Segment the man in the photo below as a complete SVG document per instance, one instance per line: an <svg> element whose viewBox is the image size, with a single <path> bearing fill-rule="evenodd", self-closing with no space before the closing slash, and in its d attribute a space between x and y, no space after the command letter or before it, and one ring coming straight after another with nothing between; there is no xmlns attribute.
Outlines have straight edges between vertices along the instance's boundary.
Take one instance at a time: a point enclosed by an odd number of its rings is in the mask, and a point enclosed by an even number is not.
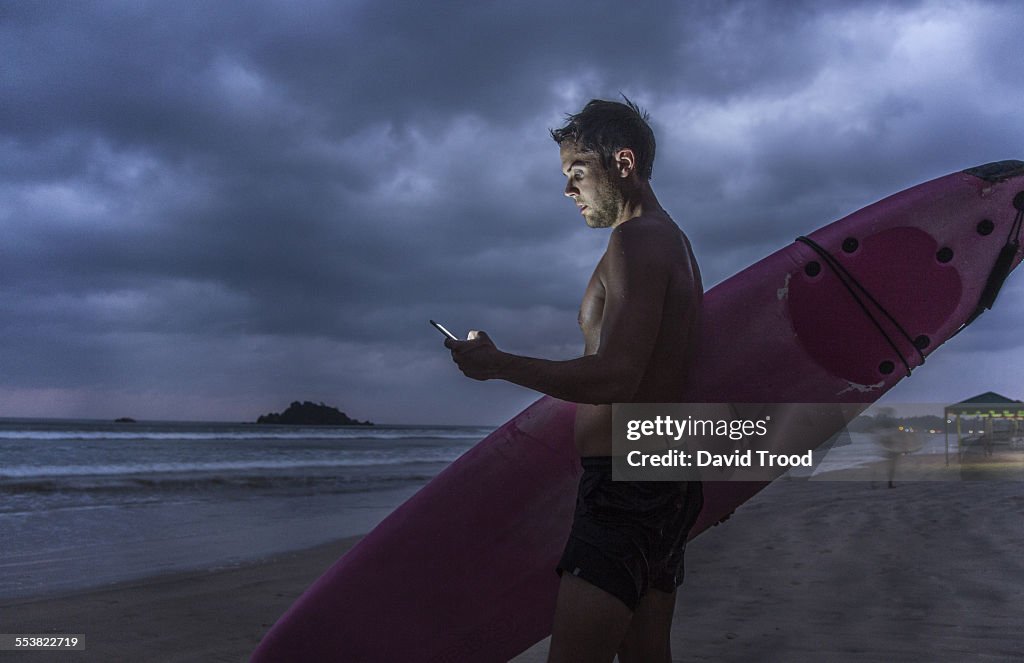
<svg viewBox="0 0 1024 663"><path fill-rule="evenodd" d="M590 228L611 228L608 246L586 288L578 316L586 347L581 358L557 362L502 353L484 332L472 331L467 341L445 341L461 371L475 380L503 379L576 404L575 440L583 468L572 531L557 569L560 582L548 661L611 661L617 652L623 663L671 661L669 637L677 587L682 582L684 541L703 503L699 483L611 481L612 431L612 402L677 402L684 388L699 328L703 284L687 238L660 205L650 185L655 149L654 135L640 109L624 97L626 104L594 99L551 135L560 147L561 168L567 182L563 193L574 201Z"/></svg>

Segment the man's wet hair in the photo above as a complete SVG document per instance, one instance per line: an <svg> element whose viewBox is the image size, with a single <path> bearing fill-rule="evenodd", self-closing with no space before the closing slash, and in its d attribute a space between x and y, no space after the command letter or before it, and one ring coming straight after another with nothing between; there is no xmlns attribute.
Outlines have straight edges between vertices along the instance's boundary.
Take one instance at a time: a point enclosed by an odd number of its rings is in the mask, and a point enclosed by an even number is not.
<svg viewBox="0 0 1024 663"><path fill-rule="evenodd" d="M626 97L622 95L626 103L593 99L579 113L566 115L567 123L563 128L550 130L551 137L560 145L567 140L576 142L584 151L598 153L605 169L613 168L615 151L625 148L633 148L637 161L637 173L644 181L651 178L656 147L654 134L648 123L649 115Z"/></svg>

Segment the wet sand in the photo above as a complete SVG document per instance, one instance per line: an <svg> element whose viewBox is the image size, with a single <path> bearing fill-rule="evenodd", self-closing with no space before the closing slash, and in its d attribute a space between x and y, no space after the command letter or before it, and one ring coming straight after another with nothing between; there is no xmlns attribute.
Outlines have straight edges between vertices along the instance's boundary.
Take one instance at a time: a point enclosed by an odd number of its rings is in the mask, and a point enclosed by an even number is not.
<svg viewBox="0 0 1024 663"><path fill-rule="evenodd" d="M245 661L269 627L314 580L361 537L353 537L226 570L173 573L114 585L103 589L45 598L0 602L0 633L81 633L85 636L86 650L73 652L0 652L0 660L25 661L36 663L101 661L234 662Z"/></svg>

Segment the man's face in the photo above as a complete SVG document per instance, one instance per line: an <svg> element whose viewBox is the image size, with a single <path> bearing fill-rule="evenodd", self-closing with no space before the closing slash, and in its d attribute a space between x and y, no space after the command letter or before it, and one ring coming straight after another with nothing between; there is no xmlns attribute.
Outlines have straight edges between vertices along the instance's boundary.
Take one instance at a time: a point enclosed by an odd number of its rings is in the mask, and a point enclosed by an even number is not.
<svg viewBox="0 0 1024 663"><path fill-rule="evenodd" d="M612 178L613 174L603 167L599 155L592 152L583 152L574 142L564 141L559 148L563 175L567 176L567 183L564 191L565 195L573 199L588 225L593 228L602 228L614 226L623 208L623 196Z"/></svg>

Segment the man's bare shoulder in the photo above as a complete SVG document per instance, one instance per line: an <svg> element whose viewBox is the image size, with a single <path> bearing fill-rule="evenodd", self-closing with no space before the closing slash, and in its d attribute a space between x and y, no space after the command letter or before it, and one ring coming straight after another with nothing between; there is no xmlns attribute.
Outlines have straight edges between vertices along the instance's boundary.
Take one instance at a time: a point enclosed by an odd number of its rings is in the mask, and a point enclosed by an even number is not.
<svg viewBox="0 0 1024 663"><path fill-rule="evenodd" d="M686 252L686 239L680 228L666 215L652 215L639 216L622 223L612 230L608 248L609 252L616 252L629 255L636 253L642 253L649 259L663 258L673 260L679 259L681 252Z"/></svg>

